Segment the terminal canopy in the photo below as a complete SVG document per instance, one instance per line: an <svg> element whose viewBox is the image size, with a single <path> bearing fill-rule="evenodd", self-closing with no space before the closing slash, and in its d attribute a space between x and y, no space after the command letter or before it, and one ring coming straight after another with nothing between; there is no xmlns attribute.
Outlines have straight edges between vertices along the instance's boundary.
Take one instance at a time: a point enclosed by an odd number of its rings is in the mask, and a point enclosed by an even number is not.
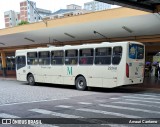
<svg viewBox="0 0 160 127"><path fill-rule="evenodd" d="M157 10L158 6L160 6L160 0L95 0L98 1L110 4L117 5L118 5L131 8L145 11L154 12Z"/></svg>

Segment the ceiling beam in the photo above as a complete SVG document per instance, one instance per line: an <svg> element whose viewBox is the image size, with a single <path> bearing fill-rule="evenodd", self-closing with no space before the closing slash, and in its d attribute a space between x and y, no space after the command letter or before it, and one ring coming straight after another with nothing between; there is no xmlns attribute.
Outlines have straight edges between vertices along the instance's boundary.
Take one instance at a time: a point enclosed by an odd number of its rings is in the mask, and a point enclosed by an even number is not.
<svg viewBox="0 0 160 127"><path fill-rule="evenodd" d="M149 52L152 52L150 51L154 52L158 52L160 48L160 46L155 45L157 46L153 45L154 46L150 45L149 46L145 46L145 50Z"/></svg>

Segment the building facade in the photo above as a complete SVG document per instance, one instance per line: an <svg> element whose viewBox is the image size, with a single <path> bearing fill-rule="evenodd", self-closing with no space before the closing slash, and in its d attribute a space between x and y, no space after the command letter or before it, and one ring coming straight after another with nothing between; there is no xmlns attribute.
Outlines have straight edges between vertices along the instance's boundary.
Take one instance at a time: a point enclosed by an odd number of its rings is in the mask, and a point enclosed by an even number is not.
<svg viewBox="0 0 160 127"><path fill-rule="evenodd" d="M31 23L33 22L37 22L38 20L37 15L35 11L36 7L36 2L29 1L25 0L25 1L20 2L20 17L21 21L27 21Z"/></svg>
<svg viewBox="0 0 160 127"><path fill-rule="evenodd" d="M96 1L92 1L90 2L84 3L84 9L86 10L95 11L99 11L109 9L112 7L110 6L112 5L101 2Z"/></svg>
<svg viewBox="0 0 160 127"><path fill-rule="evenodd" d="M80 15L87 13L91 12L90 11L82 9L78 10L80 9L61 9L55 12L50 15L46 16L43 18L44 20L53 19L61 18L73 16Z"/></svg>
<svg viewBox="0 0 160 127"><path fill-rule="evenodd" d="M20 21L20 13L16 12L12 10L4 12L5 28L6 27L12 27L17 25Z"/></svg>
<svg viewBox="0 0 160 127"><path fill-rule="evenodd" d="M53 13L49 15L44 17L43 19L45 20L52 19L62 18L71 16L80 15L91 12L91 11L83 9L82 8L81 6L73 4L68 5L65 7L68 9L60 9Z"/></svg>
<svg viewBox="0 0 160 127"><path fill-rule="evenodd" d="M36 16L39 17L39 20L42 20L40 18L42 17L42 18L46 16L51 15L52 14L52 11L49 10L46 10L46 9L36 8L36 10L39 15ZM39 15L41 15L39 16ZM42 16L40 17L40 16Z"/></svg>
<svg viewBox="0 0 160 127"><path fill-rule="evenodd" d="M82 9L82 7L78 5L72 4L68 5L67 4L67 9Z"/></svg>
<svg viewBox="0 0 160 127"><path fill-rule="evenodd" d="M41 21L41 17L43 17L51 14L52 12L49 10L38 8L36 6L36 2L26 0L21 2L20 3L20 13L13 11L12 10L4 12L5 26L6 27L11 27L19 25L17 24L20 23L22 21L28 21L30 23Z"/></svg>

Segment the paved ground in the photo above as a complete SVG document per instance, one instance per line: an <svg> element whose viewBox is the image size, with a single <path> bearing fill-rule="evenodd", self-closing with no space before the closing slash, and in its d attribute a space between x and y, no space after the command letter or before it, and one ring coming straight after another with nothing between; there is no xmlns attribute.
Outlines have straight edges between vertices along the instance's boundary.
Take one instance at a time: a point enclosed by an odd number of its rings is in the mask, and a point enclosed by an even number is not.
<svg viewBox="0 0 160 127"><path fill-rule="evenodd" d="M99 126L112 127L146 127L159 127L160 124L118 124L119 123L124 123L128 122L134 118L139 120L146 120L146 118L151 121L156 121L156 118L160 118L160 91L148 90L142 90L128 88L104 89L99 89L93 88L88 91L78 91L73 88L75 87L63 86L58 86L46 84L41 84L38 86L30 86L22 82L1 80L0 78L0 118L18 118L22 119L30 118L28 119L49 118L53 119L42 119L42 122L46 120L54 124L33 125L30 127L75 127L80 126L95 127ZM11 126L15 127L22 126L22 125L0 125L1 126L11 127ZM117 124L113 124L115 120ZM74 122L76 124L69 124ZM28 127L28 125L23 125L24 126ZM113 117L115 119L109 119Z"/></svg>

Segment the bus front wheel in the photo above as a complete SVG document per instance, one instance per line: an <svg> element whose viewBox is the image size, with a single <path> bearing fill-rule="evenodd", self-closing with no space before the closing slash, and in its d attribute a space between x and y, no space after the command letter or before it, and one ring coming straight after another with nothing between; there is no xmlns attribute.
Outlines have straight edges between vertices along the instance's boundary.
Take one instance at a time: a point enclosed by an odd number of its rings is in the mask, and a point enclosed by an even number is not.
<svg viewBox="0 0 160 127"><path fill-rule="evenodd" d="M80 90L86 90L87 86L87 84L85 78L83 76L79 76L76 80L75 84L77 89Z"/></svg>
<svg viewBox="0 0 160 127"><path fill-rule="evenodd" d="M33 75L31 74L29 74L27 78L28 84L31 85L35 85L35 80Z"/></svg>

